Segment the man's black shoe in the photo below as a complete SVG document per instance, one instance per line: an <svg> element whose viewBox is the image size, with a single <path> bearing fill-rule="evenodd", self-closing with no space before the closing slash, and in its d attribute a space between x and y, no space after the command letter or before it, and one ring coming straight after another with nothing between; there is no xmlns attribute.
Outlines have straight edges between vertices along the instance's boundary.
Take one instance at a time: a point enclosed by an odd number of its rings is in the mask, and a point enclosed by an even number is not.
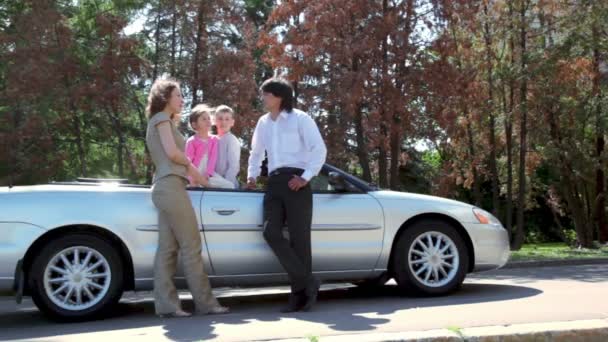
<svg viewBox="0 0 608 342"><path fill-rule="evenodd" d="M305 292L305 296L306 300L304 304L301 308L300 310L303 311L309 311L316 302L320 286L320 281L315 277L314 276L312 282L310 286L306 288Z"/></svg>
<svg viewBox="0 0 608 342"><path fill-rule="evenodd" d="M288 305L281 309L282 314L283 313L288 313L300 311L305 304L306 302L306 298L305 291L303 290L298 292L290 294Z"/></svg>

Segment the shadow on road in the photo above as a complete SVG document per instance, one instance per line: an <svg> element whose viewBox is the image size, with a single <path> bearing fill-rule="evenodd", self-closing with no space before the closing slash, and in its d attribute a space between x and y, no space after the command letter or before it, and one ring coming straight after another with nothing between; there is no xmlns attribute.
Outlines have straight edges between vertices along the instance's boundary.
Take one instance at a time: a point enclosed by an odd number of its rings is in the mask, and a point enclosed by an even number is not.
<svg viewBox="0 0 608 342"><path fill-rule="evenodd" d="M287 293L257 295L235 296L219 299L223 304L231 307L232 314L217 316L201 316L183 319L161 319L154 316L153 301L147 300L131 303L120 302L112 317L97 321L78 323L62 324L50 321L36 310L5 313L0 314L0 340L32 339L74 334L115 331L158 326L165 330L165 336L173 340L188 341L212 339L218 337L214 332L216 324L227 325L237 329L242 325L257 321L266 322L277 322L287 319L293 319L323 324L332 329L347 332L373 330L390 320L386 318L365 316L381 316L404 310L413 310L419 308L435 307L520 299L537 295L542 291L530 287L509 285L465 283L459 291L448 296L423 298L402 296L395 285L386 285L372 291L351 287L321 291L318 304L309 312L282 314L278 309L287 301ZM184 300L184 309L192 310L193 305L191 300Z"/></svg>

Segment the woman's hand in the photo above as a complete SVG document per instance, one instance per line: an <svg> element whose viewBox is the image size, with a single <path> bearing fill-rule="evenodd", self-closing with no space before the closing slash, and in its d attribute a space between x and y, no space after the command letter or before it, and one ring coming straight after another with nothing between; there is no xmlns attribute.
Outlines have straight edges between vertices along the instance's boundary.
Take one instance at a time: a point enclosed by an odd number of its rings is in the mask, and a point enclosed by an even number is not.
<svg viewBox="0 0 608 342"><path fill-rule="evenodd" d="M206 176L200 175L199 173L199 179L198 181L201 186L205 187L209 187L209 178Z"/></svg>
<svg viewBox="0 0 608 342"><path fill-rule="evenodd" d="M208 187L209 184L208 177L204 176L200 174L196 167L195 167L191 164L190 163L187 167L187 173L190 178L193 185L198 186Z"/></svg>

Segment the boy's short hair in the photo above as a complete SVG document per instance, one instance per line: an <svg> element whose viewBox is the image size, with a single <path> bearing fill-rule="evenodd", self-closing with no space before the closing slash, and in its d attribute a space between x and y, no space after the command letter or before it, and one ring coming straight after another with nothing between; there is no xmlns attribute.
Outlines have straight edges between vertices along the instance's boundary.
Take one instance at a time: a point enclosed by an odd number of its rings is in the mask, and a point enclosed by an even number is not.
<svg viewBox="0 0 608 342"><path fill-rule="evenodd" d="M206 104L199 104L192 108L191 112L189 116L189 122L190 126L194 129L193 124L197 122L199 117L204 114L206 113L210 116L211 116L213 112L213 108Z"/></svg>
<svg viewBox="0 0 608 342"><path fill-rule="evenodd" d="M226 105L221 105L215 108L215 112L214 114L216 115L220 113L229 113L234 120L234 110L230 107Z"/></svg>

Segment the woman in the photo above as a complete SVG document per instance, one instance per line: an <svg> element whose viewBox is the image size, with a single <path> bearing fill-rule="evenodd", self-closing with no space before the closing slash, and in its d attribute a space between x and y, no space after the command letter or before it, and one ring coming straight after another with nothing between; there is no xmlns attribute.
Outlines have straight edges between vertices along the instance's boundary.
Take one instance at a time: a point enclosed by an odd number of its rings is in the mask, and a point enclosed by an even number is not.
<svg viewBox="0 0 608 342"><path fill-rule="evenodd" d="M159 213L159 242L155 260L154 292L156 313L162 317L187 317L191 314L182 310L173 280L176 271L178 251L180 253L187 282L193 297L197 314L218 314L227 313L229 309L221 306L213 295L208 277L203 268L201 240L195 213L186 190L189 175L196 183L206 186L208 182L207 178L199 174L184 153L185 143L184 139L177 129L173 120L181 112L183 105L179 84L172 80L162 79L153 83L149 96L146 111L148 122L146 137L146 143L156 169L153 180L152 199Z"/></svg>

